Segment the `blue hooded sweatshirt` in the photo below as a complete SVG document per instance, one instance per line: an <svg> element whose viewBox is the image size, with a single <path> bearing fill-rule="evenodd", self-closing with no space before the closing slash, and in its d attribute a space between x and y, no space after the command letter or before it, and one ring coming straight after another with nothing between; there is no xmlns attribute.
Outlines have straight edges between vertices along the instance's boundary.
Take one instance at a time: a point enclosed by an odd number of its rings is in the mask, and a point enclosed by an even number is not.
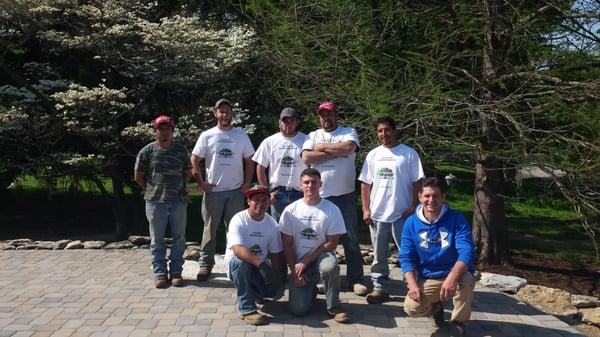
<svg viewBox="0 0 600 337"><path fill-rule="evenodd" d="M456 261L462 261L467 265L469 272L473 273L473 245L470 226L463 214L450 209L448 205L444 204L439 216L433 223L429 223L423 215L422 205L418 206L414 214L409 217L404 224L402 235L400 253L400 262L403 273L414 271L419 279L430 278L436 279L444 278L449 274Z"/></svg>

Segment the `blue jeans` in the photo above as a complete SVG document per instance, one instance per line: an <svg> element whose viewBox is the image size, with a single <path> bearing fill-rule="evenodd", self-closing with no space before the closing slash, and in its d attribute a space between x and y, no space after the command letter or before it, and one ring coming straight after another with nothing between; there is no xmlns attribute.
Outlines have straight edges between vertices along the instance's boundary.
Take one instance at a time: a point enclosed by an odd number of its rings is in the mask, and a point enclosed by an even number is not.
<svg viewBox="0 0 600 337"><path fill-rule="evenodd" d="M229 222L233 216L244 208L244 200L243 195L240 189L215 192L208 192L204 193L202 203L202 215L204 223L204 228L200 250L199 266L211 266L215 265L214 256L216 249L216 234L219 225L223 222L227 230Z"/></svg>
<svg viewBox="0 0 600 337"><path fill-rule="evenodd" d="M290 311L295 315L301 316L307 314L313 305L316 294L316 284L321 280L325 286L326 305L328 310L340 306L339 296L340 288L340 268L337 262L336 255L332 252L327 252L320 255L318 259L315 261L306 269L304 274L308 277L309 281L305 286L299 288L295 287L293 279L289 281L289 301L288 306Z"/></svg>
<svg viewBox="0 0 600 337"><path fill-rule="evenodd" d="M373 220L373 226L369 226L371 239L374 249L374 259L371 266L371 277L374 289L386 292L389 292L389 276L390 272L388 263L389 251L389 236L392 235L398 249L400 248L400 242L403 225L405 221L404 217L401 218L391 223L389 222L381 222Z"/></svg>
<svg viewBox="0 0 600 337"><path fill-rule="evenodd" d="M181 274L184 261L183 256L185 249L185 233L187 218L187 203L178 198L165 202L146 202L145 210L149 225L149 229L151 240L150 250L152 258L153 273L159 275L166 275L170 269L170 274ZM164 239L167 226L169 224L173 240L169 260L169 268L167 270L166 253L166 247Z"/></svg>
<svg viewBox="0 0 600 337"><path fill-rule="evenodd" d="M303 193L299 191L293 189L289 191L286 191L286 188L281 186L274 189L276 201L271 207L271 215L278 223L280 218L281 214L286 206L299 199L303 198Z"/></svg>
<svg viewBox="0 0 600 337"><path fill-rule="evenodd" d="M283 296L284 292L284 283L280 283L279 288L269 290L259 272L258 267L242 260L234 255L229 262L229 276L232 280L237 290L237 303L238 309L241 314L248 314L257 310L255 301L257 297L264 298L275 298Z"/></svg>
<svg viewBox="0 0 600 337"><path fill-rule="evenodd" d="M347 194L338 196L331 196L324 198L334 203L341 211L345 224L347 233L341 236L340 240L343 246L347 265L347 278L351 286L353 283L362 283L363 274L363 261L359 245L359 241L357 232L358 220L356 200L355 192L352 192Z"/></svg>

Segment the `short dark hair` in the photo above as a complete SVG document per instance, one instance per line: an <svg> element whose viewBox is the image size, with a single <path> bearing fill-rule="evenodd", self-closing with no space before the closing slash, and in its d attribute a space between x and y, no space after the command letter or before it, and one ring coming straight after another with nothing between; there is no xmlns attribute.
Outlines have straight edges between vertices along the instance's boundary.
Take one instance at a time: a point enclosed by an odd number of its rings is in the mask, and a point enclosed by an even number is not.
<svg viewBox="0 0 600 337"><path fill-rule="evenodd" d="M387 123L391 128L395 130L396 128L396 124L394 120L390 117L389 116L385 116L377 119L374 124L374 128L377 129L378 125L381 124Z"/></svg>
<svg viewBox="0 0 600 337"><path fill-rule="evenodd" d="M321 175L319 171L317 169L313 168L307 168L302 171L300 177L301 178L305 176L309 176L316 177L320 180L321 180Z"/></svg>
<svg viewBox="0 0 600 337"><path fill-rule="evenodd" d="M445 195L445 186L444 182L436 177L425 177L421 182L419 190L419 193L422 193L424 187L437 187L443 195L444 193Z"/></svg>

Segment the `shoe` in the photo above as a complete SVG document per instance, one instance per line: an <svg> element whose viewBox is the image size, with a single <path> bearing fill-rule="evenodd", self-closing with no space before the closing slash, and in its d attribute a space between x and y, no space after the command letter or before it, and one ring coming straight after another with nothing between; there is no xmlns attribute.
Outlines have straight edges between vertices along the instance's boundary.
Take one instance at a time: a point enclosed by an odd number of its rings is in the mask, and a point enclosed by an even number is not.
<svg viewBox="0 0 600 337"><path fill-rule="evenodd" d="M185 284L181 274L177 273L178 274L171 274L171 279L170 279L172 286L177 287L183 287Z"/></svg>
<svg viewBox="0 0 600 337"><path fill-rule="evenodd" d="M354 294L355 294L359 296L365 296L369 293L369 289L364 285L360 283L354 283L352 287L353 289Z"/></svg>
<svg viewBox="0 0 600 337"><path fill-rule="evenodd" d="M369 293L366 297L366 299L367 303L372 304L377 304L382 303L390 299L390 295L380 290L374 290L373 292Z"/></svg>
<svg viewBox="0 0 600 337"><path fill-rule="evenodd" d="M169 283L167 276L168 275L160 274L158 275L156 275L154 283L156 288L163 289L168 287Z"/></svg>
<svg viewBox="0 0 600 337"><path fill-rule="evenodd" d="M336 307L327 311L330 317L331 316L336 322L341 323L348 323L350 320L349 316L346 313L341 307Z"/></svg>
<svg viewBox="0 0 600 337"><path fill-rule="evenodd" d="M442 302L437 302L439 306L439 308L433 315L434 322L437 327L442 327L445 325L444 314L444 307Z"/></svg>
<svg viewBox="0 0 600 337"><path fill-rule="evenodd" d="M325 294L325 289L324 284L319 283L319 284L316 285L317 289L317 293L320 294Z"/></svg>
<svg viewBox="0 0 600 337"><path fill-rule="evenodd" d="M251 325L263 325L267 324L267 321L266 316L256 311L247 314L243 314L239 317L247 323Z"/></svg>
<svg viewBox="0 0 600 337"><path fill-rule="evenodd" d="M199 271L197 275L197 280L200 281L207 281L209 278L211 274L212 266L200 266L199 269Z"/></svg>
<svg viewBox="0 0 600 337"><path fill-rule="evenodd" d="M466 327L465 323L454 321L451 322L451 323L455 329L457 337L458 336L466 336L467 332L466 331Z"/></svg>

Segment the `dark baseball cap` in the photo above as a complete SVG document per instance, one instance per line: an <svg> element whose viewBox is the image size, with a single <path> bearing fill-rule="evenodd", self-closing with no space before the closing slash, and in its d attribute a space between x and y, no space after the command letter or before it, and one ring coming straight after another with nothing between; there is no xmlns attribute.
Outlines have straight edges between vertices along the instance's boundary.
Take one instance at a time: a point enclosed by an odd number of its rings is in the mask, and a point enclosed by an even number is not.
<svg viewBox="0 0 600 337"><path fill-rule="evenodd" d="M298 118L298 113L295 109L290 107L287 107L281 110L283 111L280 112L280 116L279 118L280 120L284 118L285 117L293 117Z"/></svg>
<svg viewBox="0 0 600 337"><path fill-rule="evenodd" d="M217 109L220 105L225 104L226 104L233 108L233 104L228 100L224 98L220 98L215 104L214 109Z"/></svg>

